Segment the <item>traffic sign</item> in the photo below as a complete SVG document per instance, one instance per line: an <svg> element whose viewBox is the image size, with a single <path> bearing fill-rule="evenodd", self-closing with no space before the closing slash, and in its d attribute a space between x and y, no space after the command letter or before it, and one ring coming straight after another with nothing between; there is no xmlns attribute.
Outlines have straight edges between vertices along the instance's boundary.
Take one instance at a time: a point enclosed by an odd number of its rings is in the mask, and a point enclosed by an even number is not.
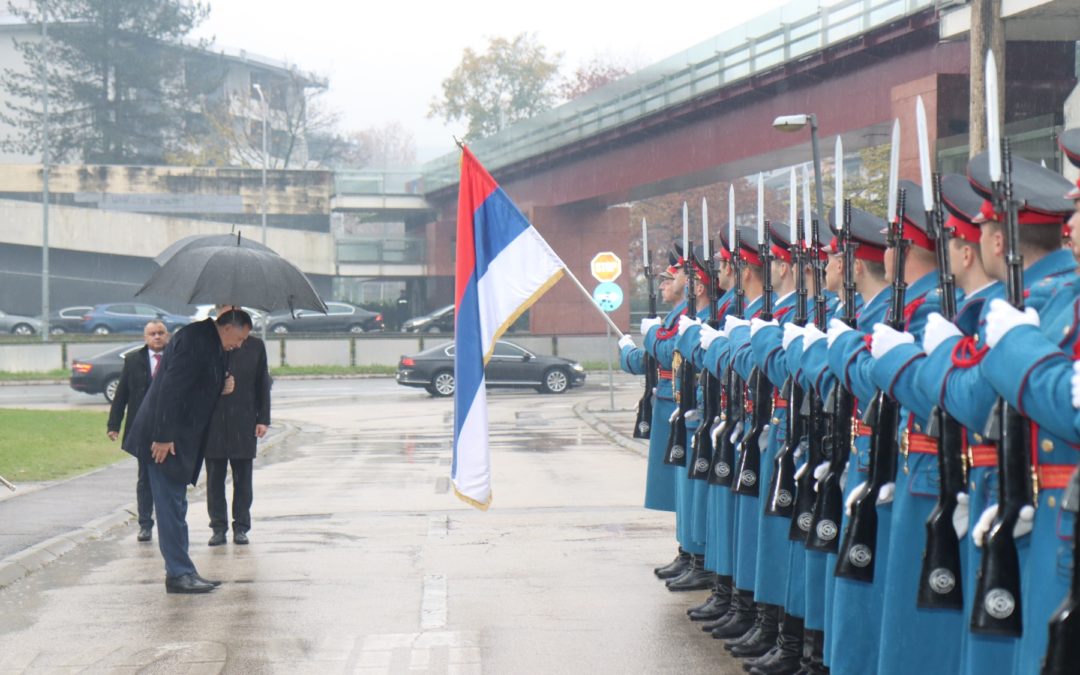
<svg viewBox="0 0 1080 675"><path fill-rule="evenodd" d="M597 303L603 311L610 313L617 309L623 303L623 292L620 286L612 282L604 282L597 285L593 292L593 296Z"/></svg>
<svg viewBox="0 0 1080 675"><path fill-rule="evenodd" d="M590 263L592 276L598 281L603 282L613 282L621 275L622 267L620 258L611 251L598 253Z"/></svg>

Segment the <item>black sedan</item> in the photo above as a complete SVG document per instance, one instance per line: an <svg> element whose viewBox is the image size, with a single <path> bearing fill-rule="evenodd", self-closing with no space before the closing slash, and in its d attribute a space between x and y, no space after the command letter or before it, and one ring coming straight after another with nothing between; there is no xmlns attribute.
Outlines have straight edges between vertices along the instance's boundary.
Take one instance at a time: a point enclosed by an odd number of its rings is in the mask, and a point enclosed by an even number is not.
<svg viewBox="0 0 1080 675"><path fill-rule="evenodd" d="M455 306L451 304L424 315L412 318L404 322L401 328L402 332L439 333L452 333L454 329L454 312Z"/></svg>
<svg viewBox="0 0 1080 675"><path fill-rule="evenodd" d="M143 346L144 342L139 341L126 344L120 347L116 347L84 360L72 360L70 385L74 390L89 394L103 393L106 400L111 403L114 397L126 356Z"/></svg>
<svg viewBox="0 0 1080 675"><path fill-rule="evenodd" d="M537 355L513 343L500 340L496 344L492 357L485 369L485 379L488 387L525 387L534 388L543 393L562 393L570 388L583 385L586 377L583 367L575 361L553 356ZM400 385L425 388L433 397L452 396L455 390L454 365L454 343L445 343L410 356L404 356L400 359L396 379Z"/></svg>
<svg viewBox="0 0 1080 675"><path fill-rule="evenodd" d="M50 313L49 324L49 328L50 334L57 335L69 333L77 333L81 331L84 321L84 316L93 310L93 306L71 306Z"/></svg>
<svg viewBox="0 0 1080 675"><path fill-rule="evenodd" d="M325 302L328 310L326 314L310 310L297 310L294 316L289 313L272 314L266 318L268 330L275 334L284 335L293 332L303 333L314 332L338 332L361 333L382 330L384 326L382 313L373 312L351 304L342 302Z"/></svg>

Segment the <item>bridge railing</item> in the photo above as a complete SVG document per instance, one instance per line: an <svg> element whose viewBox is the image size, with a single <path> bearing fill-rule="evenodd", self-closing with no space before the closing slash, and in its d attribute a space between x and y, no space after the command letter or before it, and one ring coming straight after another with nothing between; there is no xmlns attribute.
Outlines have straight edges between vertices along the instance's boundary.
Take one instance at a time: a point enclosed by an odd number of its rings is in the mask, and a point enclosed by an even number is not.
<svg viewBox="0 0 1080 675"><path fill-rule="evenodd" d="M794 0L785 5L707 41L556 108L470 144L471 149L489 169L496 169L535 155L569 145L681 103L789 61L795 60L886 24L934 6L937 0L843 0L819 7L819 0ZM458 154L452 153L428 162L423 168L425 191L432 191L458 183Z"/></svg>

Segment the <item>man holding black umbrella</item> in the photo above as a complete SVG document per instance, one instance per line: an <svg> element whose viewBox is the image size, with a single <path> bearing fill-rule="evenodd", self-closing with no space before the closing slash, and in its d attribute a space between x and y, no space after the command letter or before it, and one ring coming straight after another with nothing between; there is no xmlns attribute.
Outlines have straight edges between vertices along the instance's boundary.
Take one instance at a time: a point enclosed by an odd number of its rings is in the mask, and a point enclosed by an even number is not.
<svg viewBox="0 0 1080 675"><path fill-rule="evenodd" d="M195 484L201 467L205 446L205 434L219 397L233 393L235 382L226 372L226 352L239 348L252 331L251 317L243 310L232 310L212 319L191 324L177 333L164 352L159 368L124 445L124 449L142 459L152 459L149 472L159 532L159 547L165 561L167 593L207 593L220 584L200 577L188 554L187 505L186 484Z"/></svg>

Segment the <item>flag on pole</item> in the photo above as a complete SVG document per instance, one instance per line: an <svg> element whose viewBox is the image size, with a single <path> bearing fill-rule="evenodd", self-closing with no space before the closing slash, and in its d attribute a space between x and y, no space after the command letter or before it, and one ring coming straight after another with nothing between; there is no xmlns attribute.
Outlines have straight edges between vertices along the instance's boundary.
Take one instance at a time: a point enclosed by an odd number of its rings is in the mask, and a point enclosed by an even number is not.
<svg viewBox="0 0 1080 675"><path fill-rule="evenodd" d="M461 171L457 223L455 298L455 402L453 455L451 475L456 495L479 509L485 509L491 504L491 477L484 367L490 358L497 340L515 320L562 277L564 266L562 261L467 148L462 147Z"/></svg>

